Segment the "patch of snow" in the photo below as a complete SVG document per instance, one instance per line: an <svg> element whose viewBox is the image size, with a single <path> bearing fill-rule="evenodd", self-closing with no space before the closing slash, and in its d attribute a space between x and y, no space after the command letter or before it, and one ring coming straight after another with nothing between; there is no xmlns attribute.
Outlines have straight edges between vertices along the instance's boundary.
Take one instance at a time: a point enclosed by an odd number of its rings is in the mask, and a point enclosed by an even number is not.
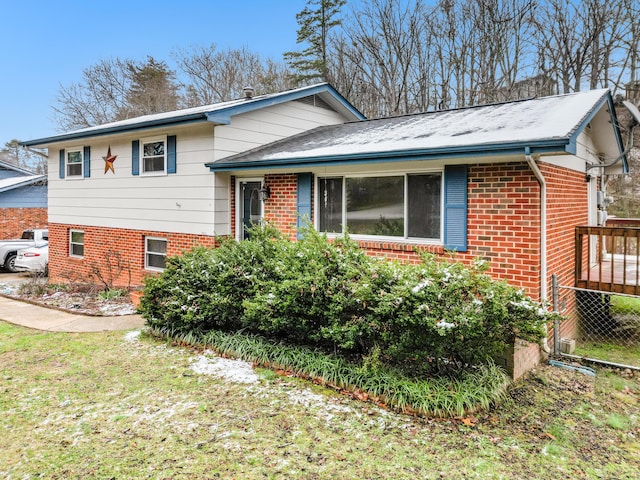
<svg viewBox="0 0 640 480"><path fill-rule="evenodd" d="M51 294L47 294L43 295L43 298L46 299L54 299L62 297L64 297L66 292L58 291Z"/></svg>
<svg viewBox="0 0 640 480"><path fill-rule="evenodd" d="M104 315L111 316L130 315L136 313L135 307L133 305L125 304L112 304L106 303L100 307L100 312Z"/></svg>
<svg viewBox="0 0 640 480"><path fill-rule="evenodd" d="M18 285L9 283L0 283L0 293L2 293L6 295L12 295L16 293L18 289Z"/></svg>
<svg viewBox="0 0 640 480"><path fill-rule="evenodd" d="M139 335L140 337L141 332L140 330L136 330L134 331L129 332L125 335L124 340L127 342L134 342L138 341Z"/></svg>
<svg viewBox="0 0 640 480"><path fill-rule="evenodd" d="M205 352L205 354L197 356L196 358L191 360L191 368L195 373L205 375L213 375L233 382L250 384L257 383L259 379L252 367L248 362L208 356L206 354L211 352Z"/></svg>
<svg viewBox="0 0 640 480"><path fill-rule="evenodd" d="M334 403L331 403L329 398L323 395L314 393L307 389L303 390L292 390L287 392L289 400L295 405L302 405L309 408L313 408L318 410L317 414L322 415L327 422L332 421L337 413L344 413L353 414L354 410L347 406Z"/></svg>

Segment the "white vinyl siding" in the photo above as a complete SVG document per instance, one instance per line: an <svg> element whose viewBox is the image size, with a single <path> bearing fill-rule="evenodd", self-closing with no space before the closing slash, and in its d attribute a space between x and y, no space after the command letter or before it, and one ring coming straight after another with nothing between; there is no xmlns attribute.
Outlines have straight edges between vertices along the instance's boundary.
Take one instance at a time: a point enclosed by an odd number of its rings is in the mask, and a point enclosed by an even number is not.
<svg viewBox="0 0 640 480"><path fill-rule="evenodd" d="M230 125L217 126L215 130L215 147L214 160L245 151L322 125L342 123L345 119L336 112L308 105L301 102L291 102L247 113L233 118Z"/></svg>

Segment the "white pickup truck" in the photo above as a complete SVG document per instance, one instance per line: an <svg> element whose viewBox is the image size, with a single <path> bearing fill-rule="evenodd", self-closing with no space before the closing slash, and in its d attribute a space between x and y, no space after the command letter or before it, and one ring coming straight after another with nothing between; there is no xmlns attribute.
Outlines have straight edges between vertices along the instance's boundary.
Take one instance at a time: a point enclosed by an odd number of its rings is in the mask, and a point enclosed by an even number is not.
<svg viewBox="0 0 640 480"><path fill-rule="evenodd" d="M28 230L24 230L20 239L0 240L0 267L9 272L16 272L15 265L15 261L18 250L36 246L41 246L48 243L48 229L30 229Z"/></svg>

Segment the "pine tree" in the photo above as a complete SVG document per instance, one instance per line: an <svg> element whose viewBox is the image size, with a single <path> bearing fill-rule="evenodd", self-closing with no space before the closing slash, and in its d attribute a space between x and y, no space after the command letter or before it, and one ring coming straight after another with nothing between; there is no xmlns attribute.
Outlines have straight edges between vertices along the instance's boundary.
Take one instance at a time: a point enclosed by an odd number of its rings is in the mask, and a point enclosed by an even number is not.
<svg viewBox="0 0 640 480"><path fill-rule="evenodd" d="M292 76L293 82L299 85L318 80L329 81L328 62L329 40L329 33L331 29L342 24L339 15L342 7L346 4L346 0L308 0L307 4L303 10L296 15L297 22L300 27L297 31L297 43L309 45L301 51L285 52L284 58L295 73Z"/></svg>
<svg viewBox="0 0 640 480"><path fill-rule="evenodd" d="M127 94L127 114L125 118L136 116L176 110L179 105L178 85L175 80L175 74L164 61L157 61L149 55L143 64L131 63L127 66L131 80L131 85Z"/></svg>

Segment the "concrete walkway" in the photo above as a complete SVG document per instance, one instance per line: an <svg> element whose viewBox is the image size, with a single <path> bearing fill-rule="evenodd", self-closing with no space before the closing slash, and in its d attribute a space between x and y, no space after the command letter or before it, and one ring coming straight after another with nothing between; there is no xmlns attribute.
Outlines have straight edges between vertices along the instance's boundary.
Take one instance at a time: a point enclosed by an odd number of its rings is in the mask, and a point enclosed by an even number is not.
<svg viewBox="0 0 640 480"><path fill-rule="evenodd" d="M127 330L141 328L144 324L144 319L139 315L105 316L93 316L81 315L48 308L0 296L0 319L10 323L44 331L59 332L93 332L117 330Z"/></svg>
<svg viewBox="0 0 640 480"><path fill-rule="evenodd" d="M139 315L105 316L93 316L77 314L37 305L0 295L0 319L10 323L39 330L55 332L93 332L119 330L128 330L141 328L144 324L144 319ZM1 272L0 277L0 285L18 285L30 281L29 273L9 273Z"/></svg>

